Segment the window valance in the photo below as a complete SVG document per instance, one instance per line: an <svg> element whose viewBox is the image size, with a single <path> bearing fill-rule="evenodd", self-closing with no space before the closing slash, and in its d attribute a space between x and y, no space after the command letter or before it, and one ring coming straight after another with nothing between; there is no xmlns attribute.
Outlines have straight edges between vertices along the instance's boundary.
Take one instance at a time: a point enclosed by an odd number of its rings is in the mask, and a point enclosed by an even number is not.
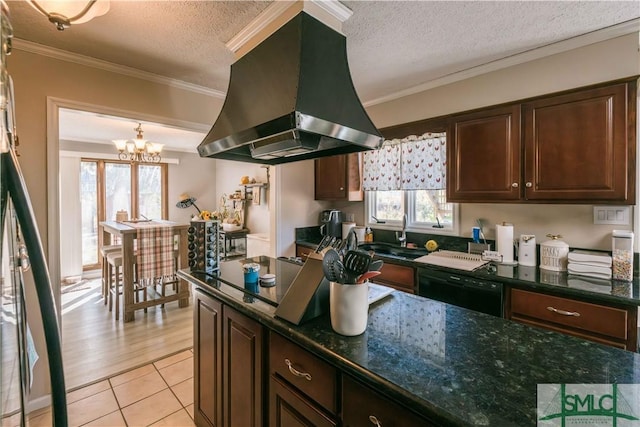
<svg viewBox="0 0 640 427"><path fill-rule="evenodd" d="M365 152L363 156L363 190L368 191L413 190L436 190L446 188L446 133L426 133L420 136L412 135L402 139L386 140L380 149Z"/></svg>

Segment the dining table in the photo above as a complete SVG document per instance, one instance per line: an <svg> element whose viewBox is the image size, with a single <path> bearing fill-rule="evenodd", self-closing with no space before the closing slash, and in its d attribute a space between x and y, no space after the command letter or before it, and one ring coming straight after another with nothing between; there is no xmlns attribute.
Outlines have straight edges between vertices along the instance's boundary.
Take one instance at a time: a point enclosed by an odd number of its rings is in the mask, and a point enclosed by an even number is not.
<svg viewBox="0 0 640 427"><path fill-rule="evenodd" d="M114 244L117 239L122 244L123 310L123 319L125 323L135 320L135 310L144 309L153 306L177 300L179 308L188 307L190 298L189 285L185 280L177 278L177 291L169 295L162 295L155 298L136 302L134 296L135 291L134 272L136 261L135 244L140 226L148 227L156 225L160 227L170 226L174 235L174 248L177 252L178 264L175 269L185 268L188 264L187 255L187 231L190 224L182 224L165 220L154 220L145 222L137 221L104 221L99 224L102 230L102 245Z"/></svg>

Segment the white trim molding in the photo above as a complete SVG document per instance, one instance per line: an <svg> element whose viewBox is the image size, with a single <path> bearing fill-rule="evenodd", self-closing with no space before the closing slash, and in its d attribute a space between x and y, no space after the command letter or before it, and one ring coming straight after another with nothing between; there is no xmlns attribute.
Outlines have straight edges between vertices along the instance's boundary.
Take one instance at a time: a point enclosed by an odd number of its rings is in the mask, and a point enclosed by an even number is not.
<svg viewBox="0 0 640 427"><path fill-rule="evenodd" d="M270 5L245 27L226 43L226 47L232 52L237 53L246 44L277 20L291 8L297 8L297 10L303 10L337 31L341 32L342 23L351 17L353 12L339 1L335 0L299 0L294 2L286 1L275 1Z"/></svg>
<svg viewBox="0 0 640 427"><path fill-rule="evenodd" d="M201 131L209 127L202 124L152 115L143 113L117 109L113 108L54 97L47 97L47 179L48 247L48 265L58 312L59 317L61 312L60 289L60 215L59 162L60 152L59 129L59 110L63 108L129 118L134 120L154 122L195 131Z"/></svg>
<svg viewBox="0 0 640 427"><path fill-rule="evenodd" d="M363 106L367 107L395 100L404 97L412 95L431 89L460 81L491 72L549 56L629 34L640 31L640 18L625 22L602 29L517 54L444 76L407 89L364 102Z"/></svg>

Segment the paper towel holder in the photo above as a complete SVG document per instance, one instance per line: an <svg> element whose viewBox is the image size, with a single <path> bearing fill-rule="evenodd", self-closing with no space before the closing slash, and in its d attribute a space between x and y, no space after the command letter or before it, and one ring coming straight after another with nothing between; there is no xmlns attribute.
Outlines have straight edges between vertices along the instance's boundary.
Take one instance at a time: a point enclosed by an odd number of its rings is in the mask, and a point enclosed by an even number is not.
<svg viewBox="0 0 640 427"><path fill-rule="evenodd" d="M502 259L496 262L501 265L512 266L518 265L518 262L513 255L513 251L516 249L516 245L515 240L513 237L513 224L503 221L499 226L506 227L511 227L510 250L511 253L509 254L511 259L505 259L504 245L501 245L501 240L498 234L498 225L496 227L496 250L500 255Z"/></svg>

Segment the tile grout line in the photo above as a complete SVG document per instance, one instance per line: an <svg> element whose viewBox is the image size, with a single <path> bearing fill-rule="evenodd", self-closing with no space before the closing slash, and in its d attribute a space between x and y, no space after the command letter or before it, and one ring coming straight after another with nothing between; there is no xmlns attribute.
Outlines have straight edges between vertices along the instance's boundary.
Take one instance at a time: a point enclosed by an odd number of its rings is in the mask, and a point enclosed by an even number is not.
<svg viewBox="0 0 640 427"><path fill-rule="evenodd" d="M174 356L184 351L189 351L190 349L182 351L155 361L148 364L153 366L154 372L156 371L168 389L180 405L180 409L170 414L151 423L151 424L156 423L182 410L184 410L192 421L194 421L186 407L178 397L172 388L164 377L155 363ZM120 414L126 426L129 425L123 413L123 409L135 404L145 399L153 396L165 390L165 388L144 398L123 407L120 403L115 393L114 386L111 380L118 376L143 367L148 365L144 365L107 378L101 381L107 381L109 388L118 408L117 410ZM191 355L164 367L162 369L167 368L194 356L191 350ZM117 411L113 411L102 416L88 421L82 425L88 424ZM116 386L122 386L136 379L135 378L118 385ZM186 379L176 384L176 385L189 380L194 377L190 377ZM98 392L83 399L93 396L102 392ZM78 390L84 388L83 386L75 390ZM85 386L86 387L95 384L95 383Z"/></svg>

